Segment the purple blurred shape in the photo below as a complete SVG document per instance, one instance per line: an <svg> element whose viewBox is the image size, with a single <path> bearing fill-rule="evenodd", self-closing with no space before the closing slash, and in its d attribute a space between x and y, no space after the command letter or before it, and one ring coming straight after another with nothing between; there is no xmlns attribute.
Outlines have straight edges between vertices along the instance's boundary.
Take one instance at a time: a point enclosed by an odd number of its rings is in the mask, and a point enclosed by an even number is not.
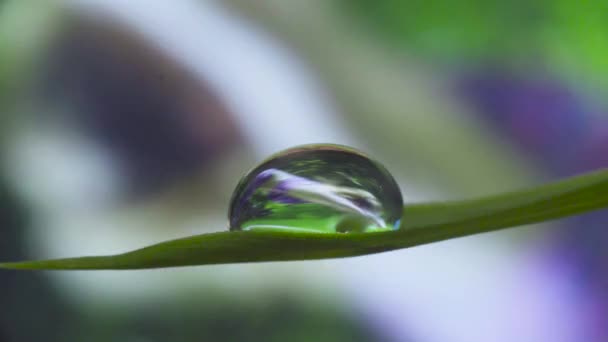
<svg viewBox="0 0 608 342"><path fill-rule="evenodd" d="M554 170L559 169L559 175L573 170L565 170L586 138L590 124L587 109L577 95L554 79L543 75L524 75L516 74L505 69L491 68L467 74L461 82L461 92L470 103L493 125L520 146L525 154L543 166Z"/></svg>
<svg viewBox="0 0 608 342"><path fill-rule="evenodd" d="M608 167L608 120L593 114L582 98L555 79L539 74L517 74L498 68L480 70L467 75L460 84L464 95L483 117L521 148L523 152L536 161L539 167L552 176L559 177ZM589 298L589 310L585 313L592 341L608 341L608 268L608 211L604 210L568 219L560 230L555 231L558 237L557 250L560 254L554 260L565 259L571 261L578 277L579 290Z"/></svg>

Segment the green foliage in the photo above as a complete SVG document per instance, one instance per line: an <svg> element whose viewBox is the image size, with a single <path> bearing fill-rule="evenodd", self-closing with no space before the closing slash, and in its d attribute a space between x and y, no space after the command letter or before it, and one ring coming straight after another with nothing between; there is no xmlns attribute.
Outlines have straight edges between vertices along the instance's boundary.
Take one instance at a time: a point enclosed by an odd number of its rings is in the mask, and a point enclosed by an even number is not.
<svg viewBox="0 0 608 342"><path fill-rule="evenodd" d="M606 87L608 83L600 76L608 73L608 63L605 57L608 52L608 45L604 43L608 33L608 6L605 2L595 1L578 2L566 0L548 1L496 1L442 2L386 0L375 1L355 0L351 1L340 1L341 5L355 15L383 40L396 47L426 58L469 63L491 60L506 61L510 64L523 61L535 65L545 65L579 83L583 80L592 86Z"/></svg>
<svg viewBox="0 0 608 342"><path fill-rule="evenodd" d="M355 256L395 250L444 240L560 218L602 208L608 206L608 170L580 176L525 190L471 200L406 205L404 209L401 227L396 231L369 233L325 233L284 231L268 227L251 231L223 232L199 235L165 242L122 254L110 256L98 256L39 261L31 261L0 264L1 268L38 270L115 269L137 269L216 264L271 261L304 260Z"/></svg>
<svg viewBox="0 0 608 342"><path fill-rule="evenodd" d="M385 0L376 1L357 0L341 2L344 6L350 8L371 26L375 31L398 47L405 47L408 51L420 53L428 57L468 58L492 55L500 56L506 53L512 54L523 49L535 47L534 42L539 39L539 31L550 23L553 14L547 10L547 1L530 2L526 1L503 2L499 1L475 1L467 4L459 2L440 2Z"/></svg>

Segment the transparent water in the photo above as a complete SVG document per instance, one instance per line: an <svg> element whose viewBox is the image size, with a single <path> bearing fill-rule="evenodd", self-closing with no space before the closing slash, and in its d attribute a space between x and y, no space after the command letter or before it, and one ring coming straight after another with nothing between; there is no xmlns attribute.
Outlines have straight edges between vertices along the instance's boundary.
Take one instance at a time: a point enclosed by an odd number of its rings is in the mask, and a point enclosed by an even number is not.
<svg viewBox="0 0 608 342"><path fill-rule="evenodd" d="M368 232L398 229L399 223L402 213L403 201L398 185L388 171L380 164L357 150L345 146L324 144L299 146L275 154L247 173L238 184L231 199L229 214L230 230L253 230L257 228L268 228L330 232Z"/></svg>

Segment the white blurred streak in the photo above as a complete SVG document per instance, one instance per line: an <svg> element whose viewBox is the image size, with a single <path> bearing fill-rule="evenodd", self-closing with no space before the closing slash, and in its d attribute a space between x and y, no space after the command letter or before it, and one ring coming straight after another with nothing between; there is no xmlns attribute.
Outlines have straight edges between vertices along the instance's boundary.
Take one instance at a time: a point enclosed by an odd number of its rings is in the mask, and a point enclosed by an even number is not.
<svg viewBox="0 0 608 342"><path fill-rule="evenodd" d="M54 128L50 125L41 125L39 121L36 127L22 127L20 131L10 142L8 150L9 165L17 165L9 173L13 184L17 184L28 200L34 203L37 208L44 208L45 214L55 216L81 214L90 214L104 207L116 200L121 191L124 179L120 174L110 154L92 141L68 132L66 127Z"/></svg>
<svg viewBox="0 0 608 342"><path fill-rule="evenodd" d="M485 341L502 342L520 341L525 342L575 342L581 340L583 323L580 316L580 299L572 283L574 279L561 269L554 268L538 253L516 253L509 245L496 243L495 237L486 235L447 241L388 254L345 260L341 269L346 284L357 284L361 286L345 286L373 321L396 341L401 341L406 335L415 341L436 342L448 341L453 342Z"/></svg>

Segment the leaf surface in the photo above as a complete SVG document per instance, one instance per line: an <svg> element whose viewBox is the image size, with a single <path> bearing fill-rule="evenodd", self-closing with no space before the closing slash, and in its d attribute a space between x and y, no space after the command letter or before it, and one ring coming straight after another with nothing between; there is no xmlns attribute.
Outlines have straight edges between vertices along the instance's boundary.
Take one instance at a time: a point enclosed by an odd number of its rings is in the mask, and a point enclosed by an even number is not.
<svg viewBox="0 0 608 342"><path fill-rule="evenodd" d="M532 188L498 195L468 200L405 205L400 229L395 231L367 233L327 233L278 230L271 227L258 229L254 231L222 232L198 235L160 243L122 254L106 256L93 256L48 260L0 263L0 268L38 270L90 270L113 269L138 269L249 262L304 260L346 257L376 253L415 246L460 237L556 219L608 207L608 169L579 176Z"/></svg>

